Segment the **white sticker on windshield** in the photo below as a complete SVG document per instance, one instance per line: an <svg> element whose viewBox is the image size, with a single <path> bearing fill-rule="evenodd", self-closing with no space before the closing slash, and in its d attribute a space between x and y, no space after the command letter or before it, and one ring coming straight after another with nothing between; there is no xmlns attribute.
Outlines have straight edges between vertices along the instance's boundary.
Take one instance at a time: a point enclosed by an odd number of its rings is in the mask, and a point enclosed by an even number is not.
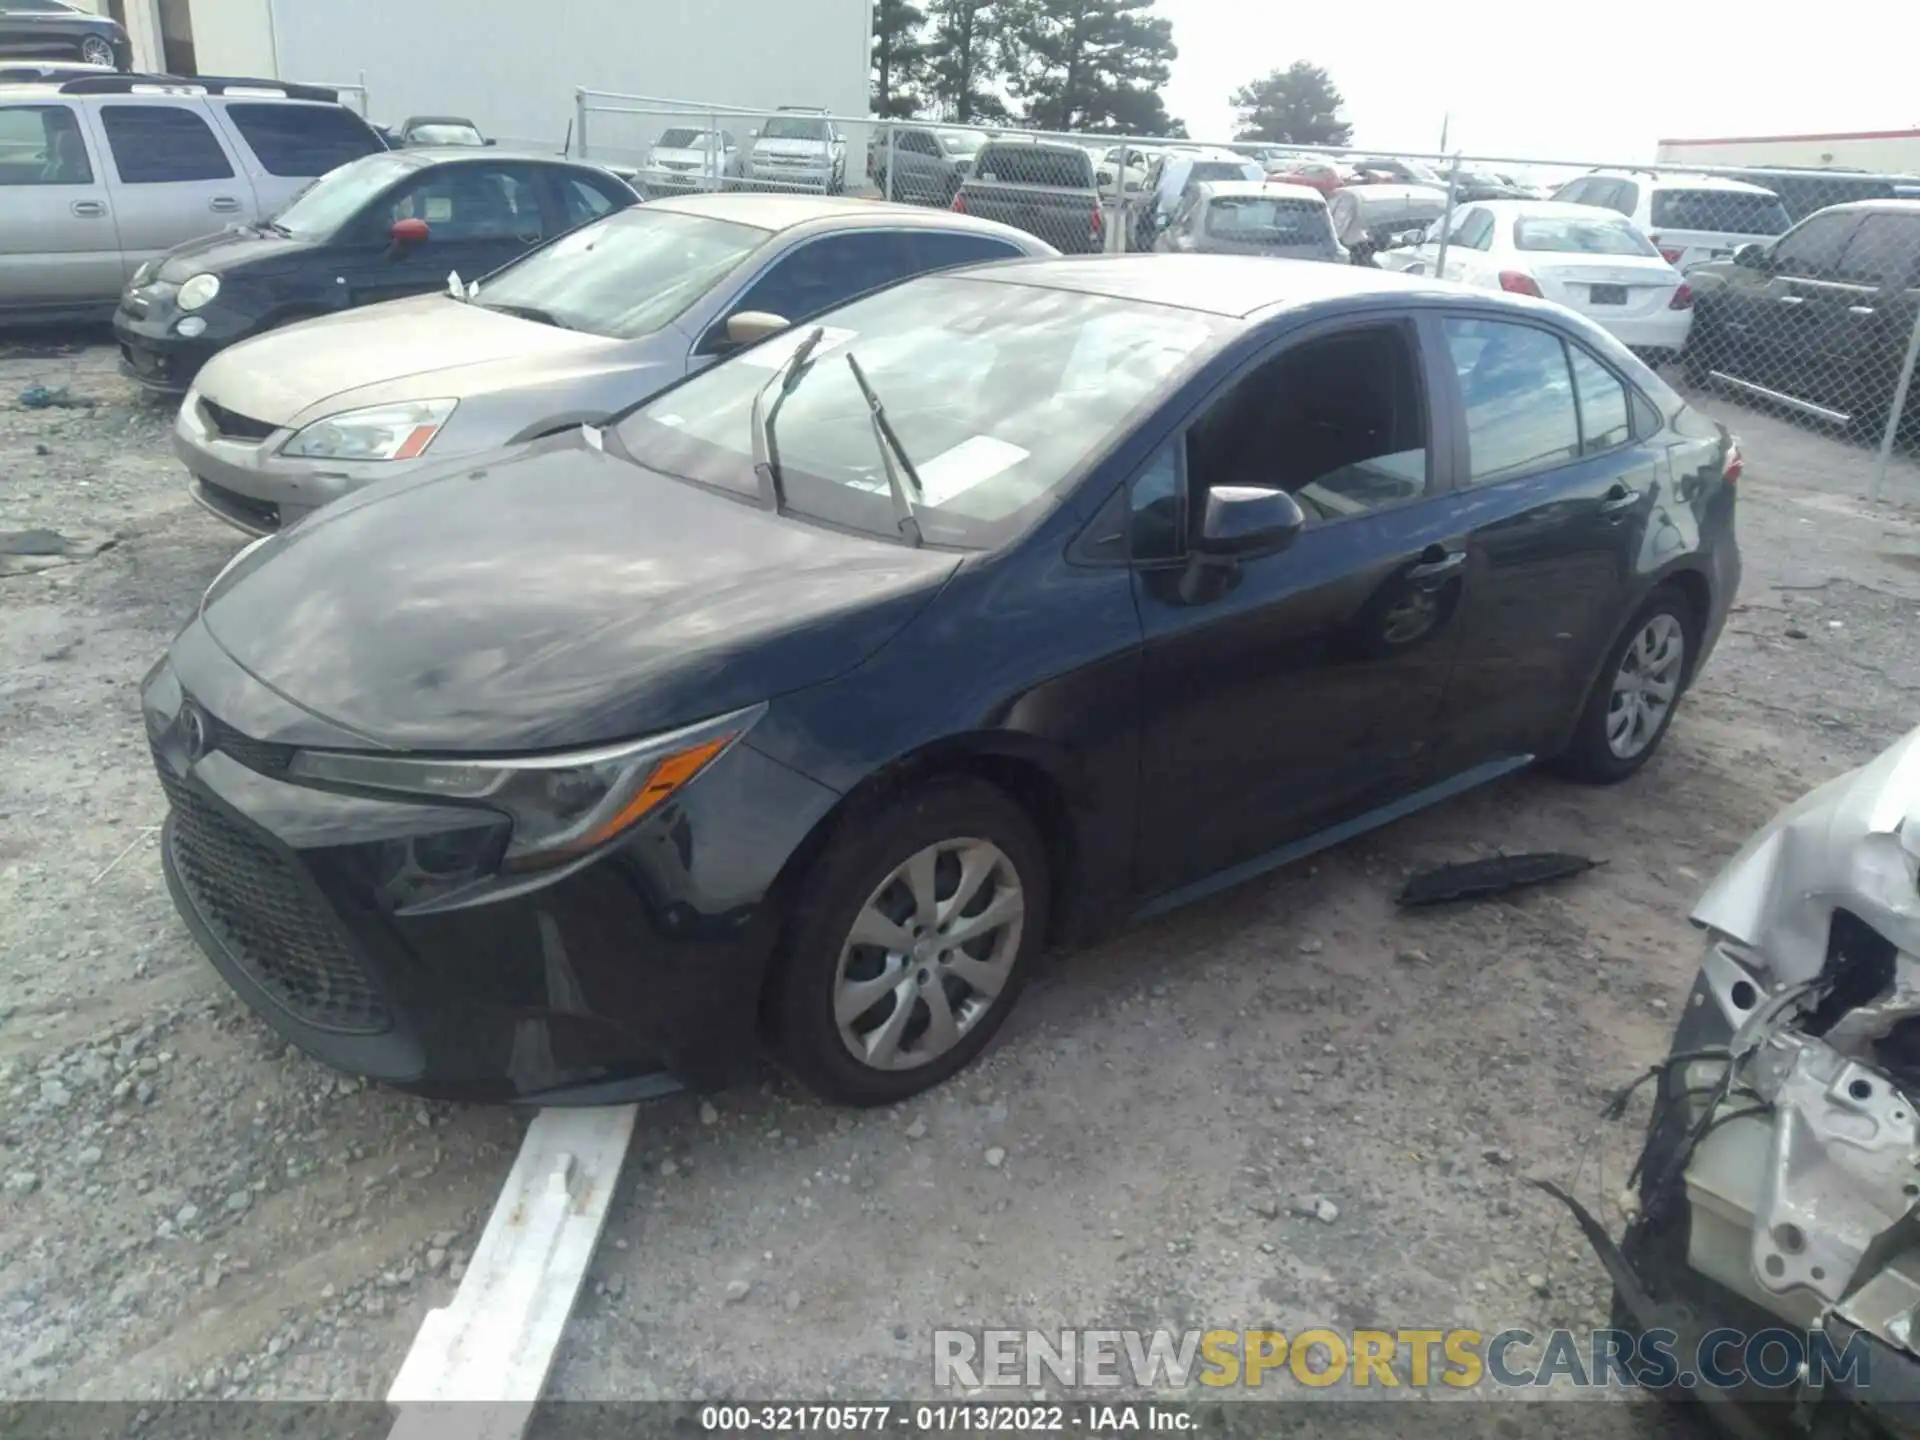
<svg viewBox="0 0 1920 1440"><path fill-rule="evenodd" d="M787 361L801 342L816 328L824 329L823 337L813 352L813 357L818 358L828 351L846 344L855 337L856 331L832 327L819 327L801 325L784 332L738 357L738 363L770 370L776 369Z"/></svg>
<svg viewBox="0 0 1920 1440"><path fill-rule="evenodd" d="M977 435L916 466L924 491L924 504L940 505L998 475L1029 458L1030 451L991 436Z"/></svg>

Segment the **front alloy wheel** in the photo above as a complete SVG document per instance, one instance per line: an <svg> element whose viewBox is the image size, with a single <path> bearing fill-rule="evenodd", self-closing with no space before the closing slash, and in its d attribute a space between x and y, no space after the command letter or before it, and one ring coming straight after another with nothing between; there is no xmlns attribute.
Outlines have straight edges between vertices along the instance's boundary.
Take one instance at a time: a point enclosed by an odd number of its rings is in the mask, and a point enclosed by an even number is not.
<svg viewBox="0 0 1920 1440"><path fill-rule="evenodd" d="M836 979L835 1014L841 1039L855 1060L878 1069L899 1070L920 1067L946 1054L991 1011L1010 978L1022 935L1025 903L1018 877L1008 856L989 840L966 838L931 844L910 857L881 882L856 918L842 950Z"/></svg>
<svg viewBox="0 0 1920 1440"><path fill-rule="evenodd" d="M94 35L89 35L82 40L80 48L80 58L84 63L111 67L116 65L116 59L112 45L104 38Z"/></svg>
<svg viewBox="0 0 1920 1440"><path fill-rule="evenodd" d="M1028 814L1008 793L981 779L947 775L860 805L843 817L797 885L765 1012L782 1060L804 1083L827 1100L854 1105L892 1104L937 1084L965 1066L986 1046L1018 996L1027 966L1047 931L1050 879L1046 850Z"/></svg>

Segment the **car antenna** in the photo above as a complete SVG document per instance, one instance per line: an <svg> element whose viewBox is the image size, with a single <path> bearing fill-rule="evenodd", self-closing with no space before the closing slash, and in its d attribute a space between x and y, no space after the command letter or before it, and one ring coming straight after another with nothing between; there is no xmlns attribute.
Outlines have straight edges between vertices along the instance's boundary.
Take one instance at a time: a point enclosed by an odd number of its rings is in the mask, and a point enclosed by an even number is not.
<svg viewBox="0 0 1920 1440"><path fill-rule="evenodd" d="M887 419L883 403L867 379L855 356L850 352L846 358L856 383L868 404L873 428L894 505L897 528L914 548L922 547L924 540L914 508L900 477L901 469L911 482L914 493L924 497L924 488L910 457ZM900 471L895 469L894 456L899 459Z"/></svg>
<svg viewBox="0 0 1920 1440"><path fill-rule="evenodd" d="M817 326L800 343L755 396L750 419L755 472L760 481L761 497L768 508L777 514L783 510L784 501L775 428L780 408L804 376L809 358L825 335L825 327ZM777 386L780 391L770 408L766 403L767 394Z"/></svg>

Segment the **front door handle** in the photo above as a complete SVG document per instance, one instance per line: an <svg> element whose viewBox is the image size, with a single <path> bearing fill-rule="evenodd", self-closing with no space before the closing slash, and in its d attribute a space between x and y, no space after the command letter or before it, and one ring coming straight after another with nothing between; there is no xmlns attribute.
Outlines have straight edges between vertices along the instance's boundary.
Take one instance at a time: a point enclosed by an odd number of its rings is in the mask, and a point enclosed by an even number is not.
<svg viewBox="0 0 1920 1440"><path fill-rule="evenodd" d="M209 202L208 207L211 211L219 213L236 213L240 211L241 207L240 201L234 197L224 196L213 197Z"/></svg>
<svg viewBox="0 0 1920 1440"><path fill-rule="evenodd" d="M1455 573L1464 568L1468 557L1465 551L1449 551L1439 544L1428 545L1421 555L1419 561L1407 573L1407 578L1412 581L1425 582L1437 580Z"/></svg>
<svg viewBox="0 0 1920 1440"><path fill-rule="evenodd" d="M1804 297L1797 295L1785 294L1777 297L1778 303L1796 306L1800 305L1804 303Z"/></svg>
<svg viewBox="0 0 1920 1440"><path fill-rule="evenodd" d="M72 202L70 209L73 215L84 218L96 218L105 216L108 212L105 202L82 200Z"/></svg>
<svg viewBox="0 0 1920 1440"><path fill-rule="evenodd" d="M1870 317L1877 313L1875 307L1867 305L1853 305L1848 307L1848 314L1858 317Z"/></svg>
<svg viewBox="0 0 1920 1440"><path fill-rule="evenodd" d="M1603 514L1614 514L1624 512L1636 506L1641 498L1641 492L1617 482L1604 496L1599 507Z"/></svg>

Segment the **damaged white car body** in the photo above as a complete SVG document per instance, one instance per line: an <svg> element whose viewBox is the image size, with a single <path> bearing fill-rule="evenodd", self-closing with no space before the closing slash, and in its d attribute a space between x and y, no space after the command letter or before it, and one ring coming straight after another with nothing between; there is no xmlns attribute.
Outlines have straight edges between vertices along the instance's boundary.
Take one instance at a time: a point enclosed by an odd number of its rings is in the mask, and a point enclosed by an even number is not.
<svg viewBox="0 0 1920 1440"><path fill-rule="evenodd" d="M1761 1319L1841 1335L1865 1334L1911 1362L1920 1362L1920 893L1920 729L1870 763L1816 789L1754 835L1708 887L1692 917L1710 936L1698 981L1658 1077L1655 1111L1638 1171L1640 1211L1617 1250L1583 1212L1581 1219L1615 1276L1623 1304L1642 1325L1675 1323L1674 1316L1747 1326Z"/></svg>

